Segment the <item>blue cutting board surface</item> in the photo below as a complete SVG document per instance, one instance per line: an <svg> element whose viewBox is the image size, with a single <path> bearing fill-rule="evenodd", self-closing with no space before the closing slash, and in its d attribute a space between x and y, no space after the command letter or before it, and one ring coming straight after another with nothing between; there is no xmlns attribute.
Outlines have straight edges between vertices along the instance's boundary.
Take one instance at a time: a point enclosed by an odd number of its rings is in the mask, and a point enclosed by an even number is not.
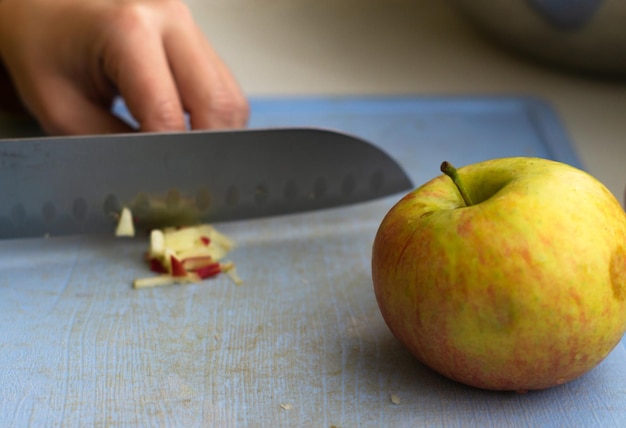
<svg viewBox="0 0 626 428"><path fill-rule="evenodd" d="M337 209L215 225L239 242L230 259L236 262L245 284L237 286L222 277L201 284L141 290L131 288L133 278L149 275L142 258L148 242L143 238L126 240L109 237L54 237L0 242L0 426L181 426L286 426L352 427L411 426L488 427L626 427L626 350L621 343L597 368L574 382L549 390L520 394L481 391L448 381L419 364L391 335L379 314L371 284L369 261L372 239L383 215L402 195L393 195L379 200ZM417 185L436 175L442 159L461 165L493 157L523 155L552 158L581 166L553 109L537 100L524 98L406 98L252 99L252 127L299 125L329 127L356 134L384 148L402 164ZM391 403L392 394L400 403Z"/></svg>

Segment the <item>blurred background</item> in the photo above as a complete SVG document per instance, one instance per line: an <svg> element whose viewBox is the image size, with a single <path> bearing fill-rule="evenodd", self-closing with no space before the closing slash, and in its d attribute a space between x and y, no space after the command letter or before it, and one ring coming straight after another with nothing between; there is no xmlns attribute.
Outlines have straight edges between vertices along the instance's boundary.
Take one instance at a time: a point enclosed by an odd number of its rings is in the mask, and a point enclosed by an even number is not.
<svg viewBox="0 0 626 428"><path fill-rule="evenodd" d="M619 0L367 0L186 0L203 30L238 78L246 93L251 96L337 96L384 95L419 96L523 95L541 98L554 107L586 168L608 186L621 200L626 180L626 2Z"/></svg>

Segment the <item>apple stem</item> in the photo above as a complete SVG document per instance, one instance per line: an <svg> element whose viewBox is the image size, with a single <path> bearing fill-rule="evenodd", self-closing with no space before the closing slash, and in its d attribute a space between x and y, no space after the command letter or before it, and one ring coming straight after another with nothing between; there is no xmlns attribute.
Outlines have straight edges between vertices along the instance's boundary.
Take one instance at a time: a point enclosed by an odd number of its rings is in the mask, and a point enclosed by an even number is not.
<svg viewBox="0 0 626 428"><path fill-rule="evenodd" d="M473 205L472 201L468 194L456 168L450 163L445 160L441 165L440 170L446 175L451 178L458 190L466 205L471 206Z"/></svg>

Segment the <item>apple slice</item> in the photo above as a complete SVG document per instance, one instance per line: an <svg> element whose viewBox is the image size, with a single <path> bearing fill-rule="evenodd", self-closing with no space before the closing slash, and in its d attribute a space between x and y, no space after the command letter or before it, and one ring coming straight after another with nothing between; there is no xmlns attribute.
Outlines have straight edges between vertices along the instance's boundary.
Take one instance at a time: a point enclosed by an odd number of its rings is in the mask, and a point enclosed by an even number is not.
<svg viewBox="0 0 626 428"><path fill-rule="evenodd" d="M150 270L154 272L163 274L168 273L167 269L163 264L160 259L156 258L150 258L149 260L150 266Z"/></svg>
<svg viewBox="0 0 626 428"><path fill-rule="evenodd" d="M236 270L235 264L232 262L229 262L225 263L221 263L221 268L222 272L226 273L229 277L235 284L239 285L243 283L243 281L238 274Z"/></svg>
<svg viewBox="0 0 626 428"><path fill-rule="evenodd" d="M192 271L197 274L200 278L205 279L210 277L215 276L222 272L221 266L219 262L215 262L195 269Z"/></svg>
<svg viewBox="0 0 626 428"><path fill-rule="evenodd" d="M187 250L183 251L177 253L181 260L210 257L215 261L220 259L219 254L223 255L223 252L217 252L209 247L201 246L191 248Z"/></svg>
<svg viewBox="0 0 626 428"><path fill-rule="evenodd" d="M212 245L216 245L222 248L228 252L234 249L235 245L234 241L225 235L216 230L213 226L207 225L199 225L199 230L202 236L208 238Z"/></svg>
<svg viewBox="0 0 626 428"><path fill-rule="evenodd" d="M185 251L195 247L201 244L199 231L194 227L187 227L175 230L164 230L164 236L165 246L177 252Z"/></svg>
<svg viewBox="0 0 626 428"><path fill-rule="evenodd" d="M187 271L185 267L181 261L176 257L174 255L170 255L170 263L171 269L170 274L175 277L183 277L187 275Z"/></svg>
<svg viewBox="0 0 626 428"><path fill-rule="evenodd" d="M150 236L150 243L149 256L152 258L163 258L165 251L165 240L163 231L159 230L160 229L156 229L151 231Z"/></svg>
<svg viewBox="0 0 626 428"><path fill-rule="evenodd" d="M165 286L180 284L187 284L200 282L202 279L198 275L193 273L190 273L182 277L178 277L168 274L164 274L156 276L136 279L133 283L134 288L147 288Z"/></svg>
<svg viewBox="0 0 626 428"><path fill-rule="evenodd" d="M123 207L119 217L117 226L116 228L115 235L119 237L131 237L135 236L135 230L131 211L127 207Z"/></svg>
<svg viewBox="0 0 626 428"><path fill-rule="evenodd" d="M181 259L183 265L186 269L190 271L194 271L197 269L205 267L217 263L212 257L208 256L198 256L196 257L185 258Z"/></svg>

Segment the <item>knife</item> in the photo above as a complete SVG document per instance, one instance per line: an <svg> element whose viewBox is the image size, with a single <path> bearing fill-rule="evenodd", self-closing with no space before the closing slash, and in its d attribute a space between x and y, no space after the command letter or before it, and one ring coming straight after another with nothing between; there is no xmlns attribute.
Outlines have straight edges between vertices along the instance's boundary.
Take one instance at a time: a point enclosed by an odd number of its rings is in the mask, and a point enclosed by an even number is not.
<svg viewBox="0 0 626 428"><path fill-rule="evenodd" d="M112 233L122 207L130 207L137 228L141 229L206 222L216 222L294 213L356 203L411 189L412 183L400 166L386 153L363 139L329 129L299 127L237 130L233 131L190 131L182 133L142 133L70 137L48 137L0 140L0 238L10 238L76 234Z"/></svg>

